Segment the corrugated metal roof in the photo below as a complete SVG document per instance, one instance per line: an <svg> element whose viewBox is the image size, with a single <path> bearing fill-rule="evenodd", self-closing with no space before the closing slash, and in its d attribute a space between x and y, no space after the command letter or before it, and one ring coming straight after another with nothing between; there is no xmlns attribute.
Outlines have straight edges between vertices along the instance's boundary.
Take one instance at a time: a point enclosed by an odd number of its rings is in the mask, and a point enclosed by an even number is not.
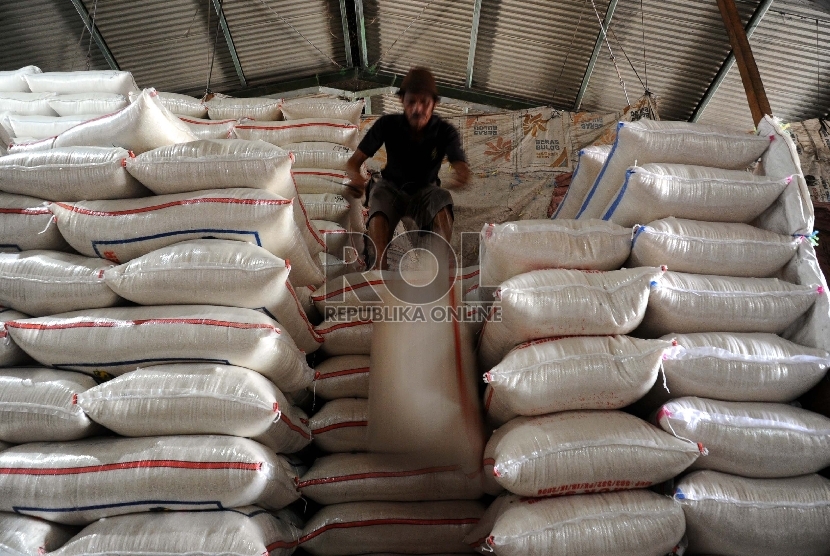
<svg viewBox="0 0 830 556"><path fill-rule="evenodd" d="M0 15L0 65L0 70L13 70L28 65L36 65L44 71L66 71L87 69L87 53L89 53L89 70L110 69L94 42L90 47L90 35L84 31L84 25L78 13L69 1L59 2L52 0L27 0L26 2L3 0Z"/></svg>
<svg viewBox="0 0 830 556"><path fill-rule="evenodd" d="M830 104L830 14L796 2L780 0L774 3L750 40L762 80L774 114L786 121L799 121L826 115ZM699 121L707 123L716 123L751 128L753 124L737 65L731 71Z"/></svg>

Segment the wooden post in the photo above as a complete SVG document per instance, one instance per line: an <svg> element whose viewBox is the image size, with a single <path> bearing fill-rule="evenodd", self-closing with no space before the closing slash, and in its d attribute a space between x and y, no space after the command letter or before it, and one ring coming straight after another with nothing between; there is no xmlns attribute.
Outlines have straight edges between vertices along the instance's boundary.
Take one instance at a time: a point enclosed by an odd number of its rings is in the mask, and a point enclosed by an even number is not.
<svg viewBox="0 0 830 556"><path fill-rule="evenodd" d="M718 5L735 57L746 93L749 105L756 127L765 115L771 115L772 111L747 37L737 9L734 0L717 0Z"/></svg>

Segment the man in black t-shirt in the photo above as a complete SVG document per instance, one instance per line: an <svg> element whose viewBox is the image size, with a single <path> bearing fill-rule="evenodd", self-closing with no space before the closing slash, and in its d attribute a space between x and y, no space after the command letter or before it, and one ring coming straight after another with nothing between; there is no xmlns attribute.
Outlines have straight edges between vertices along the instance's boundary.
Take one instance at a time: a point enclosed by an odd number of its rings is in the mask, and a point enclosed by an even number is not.
<svg viewBox="0 0 830 556"><path fill-rule="evenodd" d="M412 68L404 79L398 92L403 104L403 113L382 116L374 123L347 164L353 195L358 198L363 195L368 181L361 175L360 168L364 161L375 154L382 145L386 144L387 162L381 173L381 178L373 181L368 198L369 217L368 232L378 252L375 257L374 269L387 269L386 248L392 239L394 229L403 217L411 218L419 230L432 231L440 235L449 243L452 235L453 215L451 194L441 187L438 173L445 155L453 169L452 176L444 185L449 188L463 187L469 180L470 172L458 132L452 125L433 113L438 96L434 78L427 68Z"/></svg>

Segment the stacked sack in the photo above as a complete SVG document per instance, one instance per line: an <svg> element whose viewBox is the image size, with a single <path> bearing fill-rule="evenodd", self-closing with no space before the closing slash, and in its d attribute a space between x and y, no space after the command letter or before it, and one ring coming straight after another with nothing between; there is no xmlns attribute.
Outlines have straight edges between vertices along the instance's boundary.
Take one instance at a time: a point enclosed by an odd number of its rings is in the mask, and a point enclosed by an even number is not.
<svg viewBox="0 0 830 556"><path fill-rule="evenodd" d="M682 510L669 499L645 489L678 475L697 459L701 450L696 444L681 440L621 410L647 393L656 379L662 358L671 348L671 342L630 337L646 313L650 283L664 274L661 268L619 269L630 255L631 229L598 220L520 221L484 227L481 233L481 289L496 297L480 336L479 357L486 375L485 405L490 422L497 427L484 450L485 477L490 494L509 493L499 497L466 541L475 548L500 554L667 554L677 546L686 530Z"/></svg>
<svg viewBox="0 0 830 556"><path fill-rule="evenodd" d="M0 158L0 200L0 242L9 253L0 254L0 304L9 307L1 313L0 442L18 445L0 452L0 511L17 535L0 538L0 546L31 554L31 546L53 551L75 531L54 524L87 527L66 544L59 554L178 551L290 554L296 547L302 524L289 512L274 513L299 498L295 483L302 469L285 455L302 450L312 439L305 415L283 394L306 389L313 377L304 355L321 345L294 292L294 285L320 286L325 276L316 256L325 245L308 221L291 178L291 154L263 141L199 140L161 104L155 91L146 89L126 108L59 134L55 142L71 146ZM30 357L43 367L20 367ZM146 513L163 508L173 512Z"/></svg>

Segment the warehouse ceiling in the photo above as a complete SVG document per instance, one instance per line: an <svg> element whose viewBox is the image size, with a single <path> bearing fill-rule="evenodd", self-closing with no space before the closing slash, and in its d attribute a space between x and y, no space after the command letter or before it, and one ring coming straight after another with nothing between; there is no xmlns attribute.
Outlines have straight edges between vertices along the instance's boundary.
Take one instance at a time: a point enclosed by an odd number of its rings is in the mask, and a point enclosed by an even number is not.
<svg viewBox="0 0 830 556"><path fill-rule="evenodd" d="M753 127L738 69L730 61L730 47L715 0L141 0L0 0L0 71L33 64L47 71L120 68L132 72L139 86L200 96L208 90L238 96L261 96L317 86L349 90L379 89L374 112L397 108L389 90L413 64L430 66L439 80L443 96L481 105L514 108L547 105L566 110L617 111L647 91L658 97L661 118ZM789 122L827 115L830 104L830 17L824 0L737 0L774 113Z"/></svg>

